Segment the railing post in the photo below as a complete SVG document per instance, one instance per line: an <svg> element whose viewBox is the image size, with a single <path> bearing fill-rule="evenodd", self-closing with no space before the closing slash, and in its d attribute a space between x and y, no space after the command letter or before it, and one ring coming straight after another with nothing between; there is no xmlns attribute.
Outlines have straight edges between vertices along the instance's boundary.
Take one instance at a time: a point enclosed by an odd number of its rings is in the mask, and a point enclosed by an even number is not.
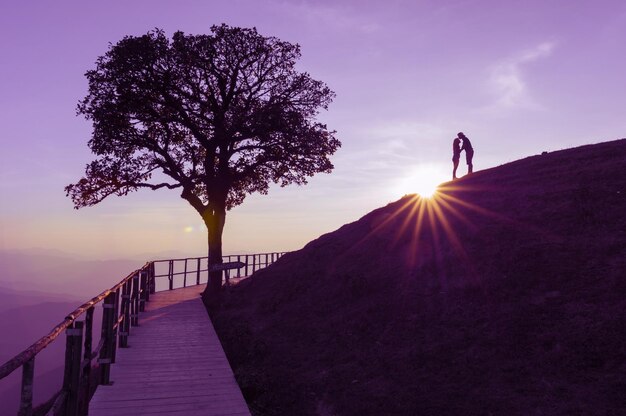
<svg viewBox="0 0 626 416"><path fill-rule="evenodd" d="M269 266L268 265L268 255L269 254L265 253L265 267Z"/></svg>
<svg viewBox="0 0 626 416"><path fill-rule="evenodd" d="M64 415L71 416L77 416L79 413L79 401L81 365L81 352L83 337L83 322L79 321L75 321L72 326L66 328L66 343L65 366L63 386L63 390L66 392L65 409Z"/></svg>
<svg viewBox="0 0 626 416"><path fill-rule="evenodd" d="M114 309L113 316L113 336L111 344L112 351L111 352L111 363L115 363L116 359L117 341L116 343L119 330L119 326L118 321L120 314L119 310L120 308L119 302L120 296L120 289L118 288L114 293L114 306L113 311Z"/></svg>
<svg viewBox="0 0 626 416"><path fill-rule="evenodd" d="M174 267L173 260L170 260L169 263L168 280L169 278L169 290L173 290L174 269Z"/></svg>
<svg viewBox="0 0 626 416"><path fill-rule="evenodd" d="M248 276L248 262L249 256L247 255L245 255L245 271L244 269L245 276Z"/></svg>
<svg viewBox="0 0 626 416"><path fill-rule="evenodd" d="M145 270L141 270L140 273L140 296L139 311L143 312L145 309L146 295L147 289L146 291L147 283L147 273Z"/></svg>
<svg viewBox="0 0 626 416"><path fill-rule="evenodd" d="M256 254L253 254L253 258L252 273L254 273L256 268Z"/></svg>
<svg viewBox="0 0 626 416"><path fill-rule="evenodd" d="M85 318L85 327L84 348L83 361L81 365L82 366L81 381L80 383L83 389L82 396L82 404L80 414L87 414L91 387L91 360L93 340L93 321L94 307L92 306L87 310Z"/></svg>
<svg viewBox="0 0 626 416"><path fill-rule="evenodd" d="M128 337L130 329L130 298L131 284L128 280L122 287L122 313L124 316L122 322L122 327L120 332L119 345L122 348L126 348L128 345Z"/></svg>
<svg viewBox="0 0 626 416"><path fill-rule="evenodd" d="M155 270L155 262L152 262L151 265L150 270L151 278L151 282L150 291L152 294L155 293L156 289Z"/></svg>
<svg viewBox="0 0 626 416"><path fill-rule="evenodd" d="M144 298L145 302L149 302L150 298L151 290L151 285L150 278L151 280L150 266L146 267L148 268L143 269L143 273L144 272L146 277L145 280L146 280L145 285Z"/></svg>
<svg viewBox="0 0 626 416"><path fill-rule="evenodd" d="M183 287L186 287L187 277L188 259L186 258L184 262L184 272L183 283Z"/></svg>
<svg viewBox="0 0 626 416"><path fill-rule="evenodd" d="M34 367L35 357L34 357L23 364L22 369L21 396L20 406L18 416L31 416L33 413L32 403L33 401L33 391L34 371Z"/></svg>
<svg viewBox="0 0 626 416"><path fill-rule="evenodd" d="M110 385L110 367L112 359L112 355L113 349L111 344L115 342L113 329L114 321L114 292L105 297L103 304L102 329L101 334L101 338L103 341L103 346L100 352L98 362L100 366L100 384L106 385Z"/></svg>
<svg viewBox="0 0 626 416"><path fill-rule="evenodd" d="M201 260L199 257L197 260L196 281L196 285L199 285L200 283L200 274L201 264Z"/></svg>
<svg viewBox="0 0 626 416"><path fill-rule="evenodd" d="M131 311L131 326L139 326L139 272L132 276L132 282L133 282L132 286L131 305L132 306Z"/></svg>
<svg viewBox="0 0 626 416"><path fill-rule="evenodd" d="M241 276L241 268L238 268L237 271L237 278L240 278ZM238 255L237 256L237 262L240 262L241 261L240 257L242 256Z"/></svg>

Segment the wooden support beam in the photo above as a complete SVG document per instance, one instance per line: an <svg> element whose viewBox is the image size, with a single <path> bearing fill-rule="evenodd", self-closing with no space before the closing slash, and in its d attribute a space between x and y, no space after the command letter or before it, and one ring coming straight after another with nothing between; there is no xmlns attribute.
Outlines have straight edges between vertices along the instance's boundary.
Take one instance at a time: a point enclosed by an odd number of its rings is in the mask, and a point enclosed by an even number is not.
<svg viewBox="0 0 626 416"><path fill-rule="evenodd" d="M145 311L145 307L147 288L147 281L148 275L146 271L142 269L139 273L140 290L139 297L140 295L139 304L139 311L141 312Z"/></svg>
<svg viewBox="0 0 626 416"><path fill-rule="evenodd" d="M119 325L118 321L120 314L120 288L113 293L114 300L113 304L114 306L113 311L112 322L113 326L111 346L111 363L115 363L117 346L117 338L119 330Z"/></svg>
<svg viewBox="0 0 626 416"><path fill-rule="evenodd" d="M148 267L144 267L143 271L146 273L146 285L145 298L144 296L145 302L149 302L150 300L150 294L152 293L151 286L151 280L152 276L151 271L151 265L146 266Z"/></svg>
<svg viewBox="0 0 626 416"><path fill-rule="evenodd" d="M113 329L114 321L114 294L111 294L105 298L103 305L103 310L102 325L101 338L103 342L103 346L100 352L98 362L100 366L100 384L106 385L110 385L110 367L112 360L113 343L115 342Z"/></svg>
<svg viewBox="0 0 626 416"><path fill-rule="evenodd" d="M91 374L92 367L91 362L92 358L93 338L93 320L94 308L93 306L87 310L85 320L85 328L83 362L80 385L82 386L82 391L80 403L80 414L87 414L87 412L90 396Z"/></svg>
<svg viewBox="0 0 626 416"><path fill-rule="evenodd" d="M122 312L123 318L121 324L121 328L119 340L119 345L122 349L128 347L128 338L130 331L130 303L131 283L127 282L122 288Z"/></svg>
<svg viewBox="0 0 626 416"><path fill-rule="evenodd" d="M199 285L200 283L200 275L201 263L201 259L199 258L197 259L196 274L196 285Z"/></svg>
<svg viewBox="0 0 626 416"><path fill-rule="evenodd" d="M139 272L133 276L132 283L131 306L131 326L139 326L139 295L140 291L139 286Z"/></svg>
<svg viewBox="0 0 626 416"><path fill-rule="evenodd" d="M21 399L18 415L21 416L31 416L33 413L33 395L34 373L34 368L35 356L22 365Z"/></svg>
<svg viewBox="0 0 626 416"><path fill-rule="evenodd" d="M150 265L150 293L155 293L156 291L155 267L154 262L151 262Z"/></svg>
<svg viewBox="0 0 626 416"><path fill-rule="evenodd" d="M175 261L171 260L169 262L169 270L168 274L169 284L169 290L173 290L174 269L174 262Z"/></svg>
<svg viewBox="0 0 626 416"><path fill-rule="evenodd" d="M72 326L66 328L66 345L65 364L63 388L66 394L65 403L65 411L63 414L67 416L79 416L79 410L80 386L81 364L82 358L81 353L83 338L83 322L79 321L75 321Z"/></svg>

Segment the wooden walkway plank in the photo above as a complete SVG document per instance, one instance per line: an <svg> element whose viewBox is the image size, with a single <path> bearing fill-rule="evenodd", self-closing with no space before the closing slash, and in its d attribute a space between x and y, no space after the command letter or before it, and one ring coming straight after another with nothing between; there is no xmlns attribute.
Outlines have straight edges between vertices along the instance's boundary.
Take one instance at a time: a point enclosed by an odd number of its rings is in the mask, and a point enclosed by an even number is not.
<svg viewBox="0 0 626 416"><path fill-rule="evenodd" d="M116 363L111 366L112 385L98 387L89 405L89 416L114 415L125 416L158 415L251 416L221 345L200 298L201 287L195 286L187 288L155 293L151 297L139 319L140 327L132 327L129 339L129 348L117 348Z"/></svg>

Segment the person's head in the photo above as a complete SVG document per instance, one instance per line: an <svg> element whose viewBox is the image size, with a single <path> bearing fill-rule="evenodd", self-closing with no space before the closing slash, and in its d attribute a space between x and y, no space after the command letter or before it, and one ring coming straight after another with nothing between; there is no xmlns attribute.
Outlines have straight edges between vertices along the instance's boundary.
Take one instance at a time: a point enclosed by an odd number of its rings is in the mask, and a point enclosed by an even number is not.
<svg viewBox="0 0 626 416"><path fill-rule="evenodd" d="M455 145L458 145L460 143L460 139L457 137L455 137L453 141L454 146Z"/></svg>
<svg viewBox="0 0 626 416"><path fill-rule="evenodd" d="M459 132L457 135L458 138L463 139L466 137L463 132Z"/></svg>

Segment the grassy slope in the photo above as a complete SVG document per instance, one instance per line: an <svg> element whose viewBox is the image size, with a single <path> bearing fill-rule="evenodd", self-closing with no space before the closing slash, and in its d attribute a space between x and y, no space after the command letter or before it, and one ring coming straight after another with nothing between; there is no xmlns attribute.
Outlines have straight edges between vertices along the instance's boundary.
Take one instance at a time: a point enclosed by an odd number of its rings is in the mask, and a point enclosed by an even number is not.
<svg viewBox="0 0 626 416"><path fill-rule="evenodd" d="M438 205L443 214L439 217L427 209L420 222L417 197L406 197L314 241L232 289L214 322L244 393L255 415L501 415L618 414L626 405L626 264L626 139L531 157L466 177L443 189Z"/></svg>

